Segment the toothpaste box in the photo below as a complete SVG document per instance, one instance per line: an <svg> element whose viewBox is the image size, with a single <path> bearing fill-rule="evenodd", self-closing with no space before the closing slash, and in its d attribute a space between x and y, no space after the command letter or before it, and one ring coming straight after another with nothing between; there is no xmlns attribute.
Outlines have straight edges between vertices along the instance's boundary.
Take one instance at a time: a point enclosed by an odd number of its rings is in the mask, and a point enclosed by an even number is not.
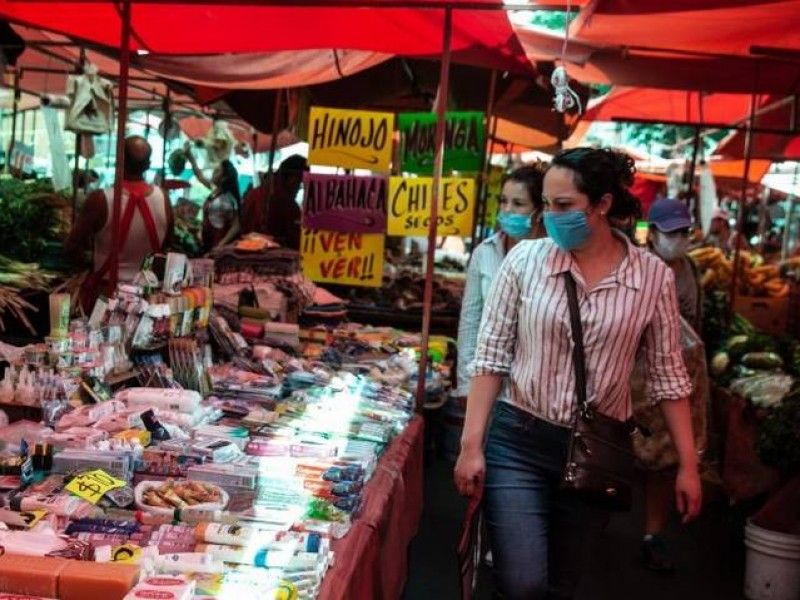
<svg viewBox="0 0 800 600"><path fill-rule="evenodd" d="M152 576L144 579L139 583L125 596L124 600L192 600L195 589L195 581L188 581L184 576Z"/></svg>

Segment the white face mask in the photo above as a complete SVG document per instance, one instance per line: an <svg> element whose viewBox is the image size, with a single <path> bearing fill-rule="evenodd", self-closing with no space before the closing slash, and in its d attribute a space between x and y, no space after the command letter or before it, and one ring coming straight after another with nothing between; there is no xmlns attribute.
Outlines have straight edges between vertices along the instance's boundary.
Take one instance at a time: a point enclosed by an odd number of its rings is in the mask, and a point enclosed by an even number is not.
<svg viewBox="0 0 800 600"><path fill-rule="evenodd" d="M665 260L670 261L678 260L686 254L690 243L690 237L680 234L665 234L658 231L654 231L652 242L655 252Z"/></svg>

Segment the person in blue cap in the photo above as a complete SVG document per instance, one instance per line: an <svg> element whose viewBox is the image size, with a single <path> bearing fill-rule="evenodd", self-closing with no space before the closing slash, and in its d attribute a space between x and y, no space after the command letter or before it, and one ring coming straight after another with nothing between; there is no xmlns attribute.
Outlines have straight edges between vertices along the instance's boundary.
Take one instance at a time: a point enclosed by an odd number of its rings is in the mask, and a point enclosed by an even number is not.
<svg viewBox="0 0 800 600"><path fill-rule="evenodd" d="M693 224L689 211L685 203L674 199L662 198L652 204L648 213L649 233L649 249L671 268L675 276L680 315L696 332L700 332L702 315L702 294L697 267L687 255L690 243ZM644 535L642 543L642 559L646 567L657 572L670 573L676 569L662 534L670 515L673 490L674 469L654 470L647 469L645 481L645 512ZM649 445L647 452L660 452L657 442L660 438L655 431L651 431L645 443ZM635 406L634 412L648 409Z"/></svg>
<svg viewBox="0 0 800 600"><path fill-rule="evenodd" d="M699 333L701 329L702 309L702 291L699 281L699 274L694 262L686 255L690 245L693 224L688 208L683 202L674 199L662 198L654 202L651 206L648 215L650 233L649 242L651 250L669 265L675 276L681 316Z"/></svg>

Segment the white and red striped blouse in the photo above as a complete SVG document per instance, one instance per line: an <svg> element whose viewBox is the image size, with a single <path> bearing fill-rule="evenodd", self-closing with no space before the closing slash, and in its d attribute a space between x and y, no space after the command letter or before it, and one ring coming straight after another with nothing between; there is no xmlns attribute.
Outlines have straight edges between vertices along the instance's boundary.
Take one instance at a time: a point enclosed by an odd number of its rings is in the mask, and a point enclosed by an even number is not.
<svg viewBox="0 0 800 600"><path fill-rule="evenodd" d="M576 280L584 338L587 374L587 398L601 413L623 420L631 415L629 380L635 357L640 349L644 352L649 396L654 402L687 398L692 388L683 362L679 336L679 314L673 274L663 261L632 245L623 235L627 245L627 254L616 270L587 293L584 279L570 253L561 251L550 239L520 242L507 256L495 279L484 310L473 368L475 375L498 375L510 377L510 403L547 421L563 424L571 422L576 404L571 332L564 273L570 271Z"/></svg>

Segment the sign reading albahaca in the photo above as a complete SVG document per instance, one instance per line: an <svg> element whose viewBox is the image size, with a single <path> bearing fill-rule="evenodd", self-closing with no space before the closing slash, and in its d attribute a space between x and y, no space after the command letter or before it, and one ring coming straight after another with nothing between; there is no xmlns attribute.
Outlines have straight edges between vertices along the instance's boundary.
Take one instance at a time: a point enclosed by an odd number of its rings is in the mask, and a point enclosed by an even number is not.
<svg viewBox="0 0 800 600"><path fill-rule="evenodd" d="M389 188L389 212L387 234L395 236L427 236L429 228L433 193L433 179L426 177L409 178L391 177ZM474 179L452 178L442 178L438 202L437 221L437 236L472 236L474 204L475 200L475 183Z"/></svg>
<svg viewBox="0 0 800 600"><path fill-rule="evenodd" d="M369 176L333 175L306 173L304 179L303 226L308 229L321 229L331 231L367 233L386 233L386 203L388 178L384 176Z"/></svg>
<svg viewBox="0 0 800 600"><path fill-rule="evenodd" d="M378 112L312 107L310 113L309 140L309 160L311 164L365 169L378 172L388 172L390 169L394 123L394 114Z"/></svg>
<svg viewBox="0 0 800 600"><path fill-rule="evenodd" d="M372 287L382 286L385 236L381 234L367 234L312 230L303 228L301 236L301 260L304 275L313 281Z"/></svg>
<svg viewBox="0 0 800 600"><path fill-rule="evenodd" d="M444 138L444 172L458 171L463 172L479 172L481 168L486 143L485 139L484 114L480 112L451 112L446 114ZM401 168L403 172L428 175L433 173L437 116L431 113L400 113L398 117L398 124L401 136Z"/></svg>

